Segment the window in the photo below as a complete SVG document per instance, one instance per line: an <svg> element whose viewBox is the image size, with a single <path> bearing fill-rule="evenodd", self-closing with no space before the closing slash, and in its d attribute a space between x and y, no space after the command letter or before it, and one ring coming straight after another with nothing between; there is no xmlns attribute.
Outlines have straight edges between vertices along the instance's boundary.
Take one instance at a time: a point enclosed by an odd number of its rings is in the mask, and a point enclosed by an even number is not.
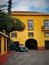
<svg viewBox="0 0 49 65"><path fill-rule="evenodd" d="M15 32L14 32L10 35L13 37L17 37L17 33Z"/></svg>
<svg viewBox="0 0 49 65"><path fill-rule="evenodd" d="M49 37L49 32L45 32L45 36L48 37Z"/></svg>
<svg viewBox="0 0 49 65"><path fill-rule="evenodd" d="M28 37L34 37L34 36L33 32L29 32L28 35Z"/></svg>
<svg viewBox="0 0 49 65"><path fill-rule="evenodd" d="M33 20L28 20L28 30L33 30Z"/></svg>
<svg viewBox="0 0 49 65"><path fill-rule="evenodd" d="M49 20L45 20L44 22L44 26L47 27L49 27Z"/></svg>

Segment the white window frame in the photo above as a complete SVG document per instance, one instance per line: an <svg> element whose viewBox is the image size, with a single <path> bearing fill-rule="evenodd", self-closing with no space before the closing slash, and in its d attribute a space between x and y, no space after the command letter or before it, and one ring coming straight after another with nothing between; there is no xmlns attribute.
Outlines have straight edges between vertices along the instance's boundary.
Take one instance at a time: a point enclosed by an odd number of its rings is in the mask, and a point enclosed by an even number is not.
<svg viewBox="0 0 49 65"><path fill-rule="evenodd" d="M11 37L17 37L17 33L16 32L12 32Z"/></svg>
<svg viewBox="0 0 49 65"><path fill-rule="evenodd" d="M33 20L28 20L28 30L33 30L34 26Z"/></svg>
<svg viewBox="0 0 49 65"><path fill-rule="evenodd" d="M44 20L44 25L45 27L49 27L49 20Z"/></svg>
<svg viewBox="0 0 49 65"><path fill-rule="evenodd" d="M34 33L32 32L28 32L28 37L34 37Z"/></svg>
<svg viewBox="0 0 49 65"><path fill-rule="evenodd" d="M49 37L49 32L45 32L45 37Z"/></svg>

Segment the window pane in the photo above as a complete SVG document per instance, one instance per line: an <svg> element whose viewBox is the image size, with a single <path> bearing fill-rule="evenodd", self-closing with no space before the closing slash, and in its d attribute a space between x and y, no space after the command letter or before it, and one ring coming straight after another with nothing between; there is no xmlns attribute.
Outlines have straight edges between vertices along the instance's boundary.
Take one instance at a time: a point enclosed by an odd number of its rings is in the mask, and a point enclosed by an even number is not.
<svg viewBox="0 0 49 65"><path fill-rule="evenodd" d="M33 30L33 20L28 20L28 30Z"/></svg>
<svg viewBox="0 0 49 65"><path fill-rule="evenodd" d="M11 36L13 37L17 37L17 33L12 33Z"/></svg>
<svg viewBox="0 0 49 65"><path fill-rule="evenodd" d="M49 20L45 20L44 22L44 26L49 26Z"/></svg>
<svg viewBox="0 0 49 65"><path fill-rule="evenodd" d="M47 37L49 37L49 32L46 32L45 35Z"/></svg>
<svg viewBox="0 0 49 65"><path fill-rule="evenodd" d="M29 32L28 35L28 37L34 37L34 36L33 32Z"/></svg>

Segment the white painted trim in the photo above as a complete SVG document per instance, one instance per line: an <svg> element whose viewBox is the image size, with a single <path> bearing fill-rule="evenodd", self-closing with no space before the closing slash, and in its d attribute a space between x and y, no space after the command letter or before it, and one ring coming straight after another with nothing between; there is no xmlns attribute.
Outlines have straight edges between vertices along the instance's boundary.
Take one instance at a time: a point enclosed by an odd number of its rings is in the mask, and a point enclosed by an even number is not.
<svg viewBox="0 0 49 65"><path fill-rule="evenodd" d="M0 33L0 34L6 37L10 37L9 36L1 32Z"/></svg>

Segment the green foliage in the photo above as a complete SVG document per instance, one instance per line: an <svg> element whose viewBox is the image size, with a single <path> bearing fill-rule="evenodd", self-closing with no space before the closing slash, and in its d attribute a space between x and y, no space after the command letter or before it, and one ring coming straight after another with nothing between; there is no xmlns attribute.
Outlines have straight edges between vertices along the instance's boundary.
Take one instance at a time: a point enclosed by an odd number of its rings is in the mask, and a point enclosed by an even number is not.
<svg viewBox="0 0 49 65"><path fill-rule="evenodd" d="M19 31L23 31L25 27L22 26L22 23L24 25L21 20L15 18L11 18L11 16L6 13L0 12L0 31L3 30L4 30L8 33L10 33L10 32L15 30ZM13 23L14 21L15 23L16 24Z"/></svg>
<svg viewBox="0 0 49 65"><path fill-rule="evenodd" d="M12 24L14 20L16 20L16 24L12 26L14 27L12 29L20 31L23 31L25 27L22 27L25 26L23 22L19 19L13 18ZM23 26L22 25L23 23Z"/></svg>
<svg viewBox="0 0 49 65"><path fill-rule="evenodd" d="M11 21L12 19L8 14L1 12L0 13L0 30L4 30L3 29L7 31L5 32L7 32L11 31L12 25L13 25Z"/></svg>

